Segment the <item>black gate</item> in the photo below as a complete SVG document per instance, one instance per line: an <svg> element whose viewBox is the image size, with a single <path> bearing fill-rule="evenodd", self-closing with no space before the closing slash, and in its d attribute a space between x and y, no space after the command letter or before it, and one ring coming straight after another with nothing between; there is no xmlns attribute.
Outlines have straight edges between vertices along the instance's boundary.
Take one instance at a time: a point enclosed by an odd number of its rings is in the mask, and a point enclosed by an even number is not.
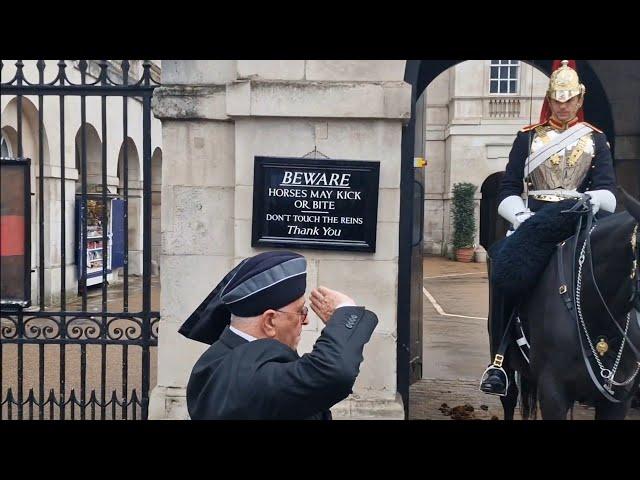
<svg viewBox="0 0 640 480"><path fill-rule="evenodd" d="M23 299L3 298L0 307L0 419L147 419L151 383L151 356L156 353L159 311L152 311L151 236L151 99L158 82L153 79L153 64L148 61L60 61L46 73L47 63L41 60L33 64L16 61L14 77L0 85L0 95L15 98L16 111L12 158L3 159L3 166L15 160L35 170L34 224L26 217L27 230L37 242L27 243L21 251L34 282L27 281ZM107 139L112 135L125 143L131 124L129 109L134 101L140 101L143 145L142 180L142 275L134 277L129 271L129 157L124 147L122 189L110 192L107 181ZM97 157L100 163L101 179L96 175L89 187L87 175L87 99L100 105L102 148ZM80 191L70 193L65 174L74 160L65 158L65 120L71 109L80 109L79 138L76 146ZM32 131L36 138L35 158L26 159L23 146L25 123L24 104L27 96L37 100L37 120ZM52 149L46 166L43 144L45 113L59 119L59 148ZM3 194L2 241L8 245L16 237L7 213L15 209ZM77 289L69 295L69 264L70 254L76 257ZM112 134L107 127L121 120L106 110L115 103L121 108L122 127ZM111 232L117 223L116 215L120 220L124 246L115 248ZM2 249L3 267L15 259L9 247ZM45 245L45 229L50 232L57 222L60 226L59 239L49 233ZM69 232L74 232L74 252L68 252ZM55 112L45 112L45 101L48 108L53 104ZM30 255L23 252L34 251L33 270ZM73 217L75 229L66 228ZM28 78L30 68L38 78ZM2 282L12 282L4 274ZM45 262L45 247L50 253ZM75 203L76 212L68 211ZM91 288L88 283L102 285Z"/></svg>

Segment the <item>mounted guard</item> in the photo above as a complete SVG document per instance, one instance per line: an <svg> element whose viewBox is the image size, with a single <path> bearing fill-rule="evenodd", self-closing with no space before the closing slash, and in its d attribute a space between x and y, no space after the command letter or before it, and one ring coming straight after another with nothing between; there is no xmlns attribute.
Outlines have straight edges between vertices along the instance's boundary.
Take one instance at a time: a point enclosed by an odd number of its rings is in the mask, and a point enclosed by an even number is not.
<svg viewBox="0 0 640 480"><path fill-rule="evenodd" d="M499 285L492 279L493 257L513 240L512 234L525 222L545 207L567 199L578 199L587 195L590 208L601 217L604 212L614 212L616 207L615 180L612 157L605 134L598 128L584 121L582 109L586 88L581 84L574 63L564 60L554 64L539 123L527 126L519 131L513 145L498 194L498 213L513 225L506 238L496 244L488 251L489 289L489 335L492 362L482 376L480 390L489 394L505 396L509 385L508 375L502 367L510 336L505 334L506 327L523 297L522 292L503 287L509 282ZM545 248L528 248L518 245L517 257L512 260L526 265L527 261L536 264L525 273L534 277L540 277L557 244L544 240ZM572 235L572 229L562 232L549 224L555 231L562 241ZM539 238L527 238L529 242L541 242ZM534 285L538 278L532 278L529 287ZM522 235L517 241L522 242Z"/></svg>

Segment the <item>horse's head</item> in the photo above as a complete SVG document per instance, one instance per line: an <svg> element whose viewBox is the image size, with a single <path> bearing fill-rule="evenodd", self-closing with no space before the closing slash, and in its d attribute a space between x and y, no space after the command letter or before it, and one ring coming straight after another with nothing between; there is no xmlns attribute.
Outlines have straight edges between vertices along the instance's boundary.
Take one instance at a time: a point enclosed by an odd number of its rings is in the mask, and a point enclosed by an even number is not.
<svg viewBox="0 0 640 480"><path fill-rule="evenodd" d="M628 213L636 222L631 241L633 245L635 258L635 272L636 276L634 280L636 281L636 295L640 294L638 290L638 269L639 265L638 259L640 248L640 236L637 235L638 227L638 222L640 222L640 201L639 201L630 195L620 186L618 186L618 190L620 191L624 205Z"/></svg>
<svg viewBox="0 0 640 480"><path fill-rule="evenodd" d="M525 306L525 316L531 319L531 358L537 357L537 364L531 363L535 376L544 371L555 371L558 379L565 378L574 391L567 399L568 405L575 399L601 400L610 386L605 380L611 377L618 382L632 382L638 370L638 357L635 345L640 345L640 331L632 321L632 307L638 291L638 227L640 220L640 203L620 188L622 198L627 211L609 215L601 215L589 229L583 229L577 242L577 257L569 256L570 262L576 257L575 284L575 303L559 301L557 269L547 268L541 288L535 290ZM545 378L539 376L538 381L545 384L544 388L556 392L562 391L562 380L555 380L553 374ZM544 398L540 399L543 415L546 408L550 419L558 399L554 396L553 402ZM626 331L631 343L623 356L622 343ZM628 383L614 383L614 390L620 392ZM605 404L601 409L601 418L606 418ZM558 268L566 272L566 262ZM624 393L619 393L616 398L624 399ZM588 369L582 369L585 358ZM561 409L558 418L567 413ZM600 392L593 388L593 383L597 384ZM593 352L593 359L589 360L589 352ZM567 377L562 377L568 372L573 372ZM576 329L580 332L578 342ZM547 321L536 319L553 319Z"/></svg>

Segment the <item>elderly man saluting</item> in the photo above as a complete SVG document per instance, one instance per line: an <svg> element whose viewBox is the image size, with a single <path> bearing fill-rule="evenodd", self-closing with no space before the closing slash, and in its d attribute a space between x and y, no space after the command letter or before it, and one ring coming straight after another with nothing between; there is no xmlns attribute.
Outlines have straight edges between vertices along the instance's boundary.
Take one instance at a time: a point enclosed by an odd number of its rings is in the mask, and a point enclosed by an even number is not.
<svg viewBox="0 0 640 480"><path fill-rule="evenodd" d="M180 334L211 345L194 365L187 387L187 405L191 419L331 419L329 408L349 395L358 374L364 346L369 340L378 320L374 313L356 305L352 299L341 293L321 286L311 292L311 307L325 325L311 352L300 356L296 352L303 325L308 324L304 295L306 288L306 261L303 256L287 251L262 253L243 261L228 274L180 328Z"/></svg>

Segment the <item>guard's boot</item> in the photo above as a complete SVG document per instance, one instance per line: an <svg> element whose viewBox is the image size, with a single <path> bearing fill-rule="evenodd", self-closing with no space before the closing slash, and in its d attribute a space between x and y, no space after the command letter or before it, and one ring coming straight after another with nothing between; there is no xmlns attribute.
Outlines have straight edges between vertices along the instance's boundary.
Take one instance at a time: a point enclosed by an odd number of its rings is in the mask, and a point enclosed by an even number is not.
<svg viewBox="0 0 640 480"><path fill-rule="evenodd" d="M502 360L501 356L497 356L493 364L488 366L483 375L480 386L480 390L485 393L495 395L506 396L508 387L508 378L506 373L501 366Z"/></svg>
<svg viewBox="0 0 640 480"><path fill-rule="evenodd" d="M505 326L512 311L512 307L511 303L504 292L494 286L491 280L491 258L487 256L487 265L489 284L489 310L488 325L491 356L493 361L487 368L483 374L480 384L480 390L485 393L495 395L506 396L508 387L508 378L506 373L502 366L505 352L498 351L503 338Z"/></svg>

